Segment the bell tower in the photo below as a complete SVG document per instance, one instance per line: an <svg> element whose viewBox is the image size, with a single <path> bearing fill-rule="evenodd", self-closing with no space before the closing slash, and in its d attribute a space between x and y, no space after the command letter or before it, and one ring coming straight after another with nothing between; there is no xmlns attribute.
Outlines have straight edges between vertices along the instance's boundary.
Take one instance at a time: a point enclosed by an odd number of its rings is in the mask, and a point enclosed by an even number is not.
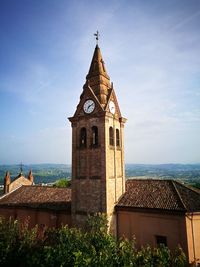
<svg viewBox="0 0 200 267"><path fill-rule="evenodd" d="M111 230L114 231L115 224L114 207L118 200L125 190L124 150L124 124L127 120L122 117L114 89L106 70L98 43L95 48L89 71L86 77L86 81L81 94L79 103L73 116L69 118L72 128L72 221L75 226L83 226L87 216L99 212L107 214Z"/></svg>

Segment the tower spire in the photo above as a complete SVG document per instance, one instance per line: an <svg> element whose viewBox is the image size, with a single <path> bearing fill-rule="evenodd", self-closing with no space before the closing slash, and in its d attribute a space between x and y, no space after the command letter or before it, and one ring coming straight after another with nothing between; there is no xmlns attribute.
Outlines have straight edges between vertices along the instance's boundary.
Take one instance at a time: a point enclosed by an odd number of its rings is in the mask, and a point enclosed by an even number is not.
<svg viewBox="0 0 200 267"><path fill-rule="evenodd" d="M10 174L7 170L5 177L4 178L4 194L8 193L9 189L9 186L11 182Z"/></svg>
<svg viewBox="0 0 200 267"><path fill-rule="evenodd" d="M86 77L86 79L90 79L92 77L100 75L105 76L103 77L109 80L110 79L105 68L105 64L102 56L101 51L98 45L96 45L92 59L90 66L89 71Z"/></svg>
<svg viewBox="0 0 200 267"><path fill-rule="evenodd" d="M90 88L92 89L94 93L97 97L100 103L103 107L107 104L107 97L109 93L109 91L111 87L110 82L110 78L107 73L101 52L101 51L98 45L99 35L98 30L96 34L95 34L97 42L92 59L90 66L89 71L86 77L86 81L85 85L90 84Z"/></svg>
<svg viewBox="0 0 200 267"><path fill-rule="evenodd" d="M34 179L33 175L32 170L30 170L28 175L28 179L33 183Z"/></svg>

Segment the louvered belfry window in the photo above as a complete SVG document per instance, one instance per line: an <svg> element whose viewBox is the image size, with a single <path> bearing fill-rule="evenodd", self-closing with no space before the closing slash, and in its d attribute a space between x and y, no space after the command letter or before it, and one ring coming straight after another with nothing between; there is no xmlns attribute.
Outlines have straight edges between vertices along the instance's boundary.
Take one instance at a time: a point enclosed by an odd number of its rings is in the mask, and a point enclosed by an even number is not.
<svg viewBox="0 0 200 267"><path fill-rule="evenodd" d="M80 133L80 147L84 148L85 147L87 146L87 133L86 128L81 128Z"/></svg>
<svg viewBox="0 0 200 267"><path fill-rule="evenodd" d="M93 126L92 129L92 143L91 141L92 145L93 146L97 146L98 144L98 128L95 126Z"/></svg>
<svg viewBox="0 0 200 267"><path fill-rule="evenodd" d="M110 127L109 130L109 144L112 146L114 146L114 134L113 127Z"/></svg>
<svg viewBox="0 0 200 267"><path fill-rule="evenodd" d="M119 129L116 129L116 146L120 146L120 134Z"/></svg>

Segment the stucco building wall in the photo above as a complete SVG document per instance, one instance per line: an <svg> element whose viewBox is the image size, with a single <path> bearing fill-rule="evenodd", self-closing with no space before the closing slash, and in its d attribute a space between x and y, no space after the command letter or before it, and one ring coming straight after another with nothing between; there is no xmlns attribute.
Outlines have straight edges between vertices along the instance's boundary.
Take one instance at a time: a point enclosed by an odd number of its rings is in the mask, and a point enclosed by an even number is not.
<svg viewBox="0 0 200 267"><path fill-rule="evenodd" d="M139 248L143 245L148 244L153 247L157 246L156 241L156 236L165 236L167 239L167 246L171 249L175 249L179 243L187 255L188 255L187 235L186 231L185 216L183 215L174 215L158 213L152 213L124 211L117 211L117 216L118 220L117 227L118 237L125 237L129 239L136 238L136 244Z"/></svg>
<svg viewBox="0 0 200 267"><path fill-rule="evenodd" d="M23 176L18 177L16 180L12 181L8 186L7 184L7 193L12 191L18 188L22 185L32 185L33 183L33 182Z"/></svg>
<svg viewBox="0 0 200 267"><path fill-rule="evenodd" d="M187 214L186 219L185 217L186 222L187 236L188 249L188 253L189 261L192 262L200 263L200 214Z"/></svg>
<svg viewBox="0 0 200 267"><path fill-rule="evenodd" d="M42 210L38 209L24 208L18 208L20 207L12 208L5 208L1 207L0 212L0 216L2 216L6 218L6 219L13 218L18 220L21 222L28 220L29 224L30 227L34 227L37 224L39 226L58 227L62 225L67 225L71 226L71 214L63 210L63 211Z"/></svg>

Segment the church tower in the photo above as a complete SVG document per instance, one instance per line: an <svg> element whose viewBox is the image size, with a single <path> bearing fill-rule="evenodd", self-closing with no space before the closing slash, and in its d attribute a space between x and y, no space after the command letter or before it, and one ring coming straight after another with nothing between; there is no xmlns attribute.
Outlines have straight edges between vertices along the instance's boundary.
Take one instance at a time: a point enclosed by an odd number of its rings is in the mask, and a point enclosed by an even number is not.
<svg viewBox="0 0 200 267"><path fill-rule="evenodd" d="M113 86L107 73L98 43L95 48L89 71L86 77L86 81L83 87L83 91L80 97L80 100L73 117L69 118L72 126L72 221L74 225L83 226L87 216L99 212L107 214L111 230L114 231L115 224L114 207L120 197L125 191L124 147L124 124L127 120L122 117Z"/></svg>

